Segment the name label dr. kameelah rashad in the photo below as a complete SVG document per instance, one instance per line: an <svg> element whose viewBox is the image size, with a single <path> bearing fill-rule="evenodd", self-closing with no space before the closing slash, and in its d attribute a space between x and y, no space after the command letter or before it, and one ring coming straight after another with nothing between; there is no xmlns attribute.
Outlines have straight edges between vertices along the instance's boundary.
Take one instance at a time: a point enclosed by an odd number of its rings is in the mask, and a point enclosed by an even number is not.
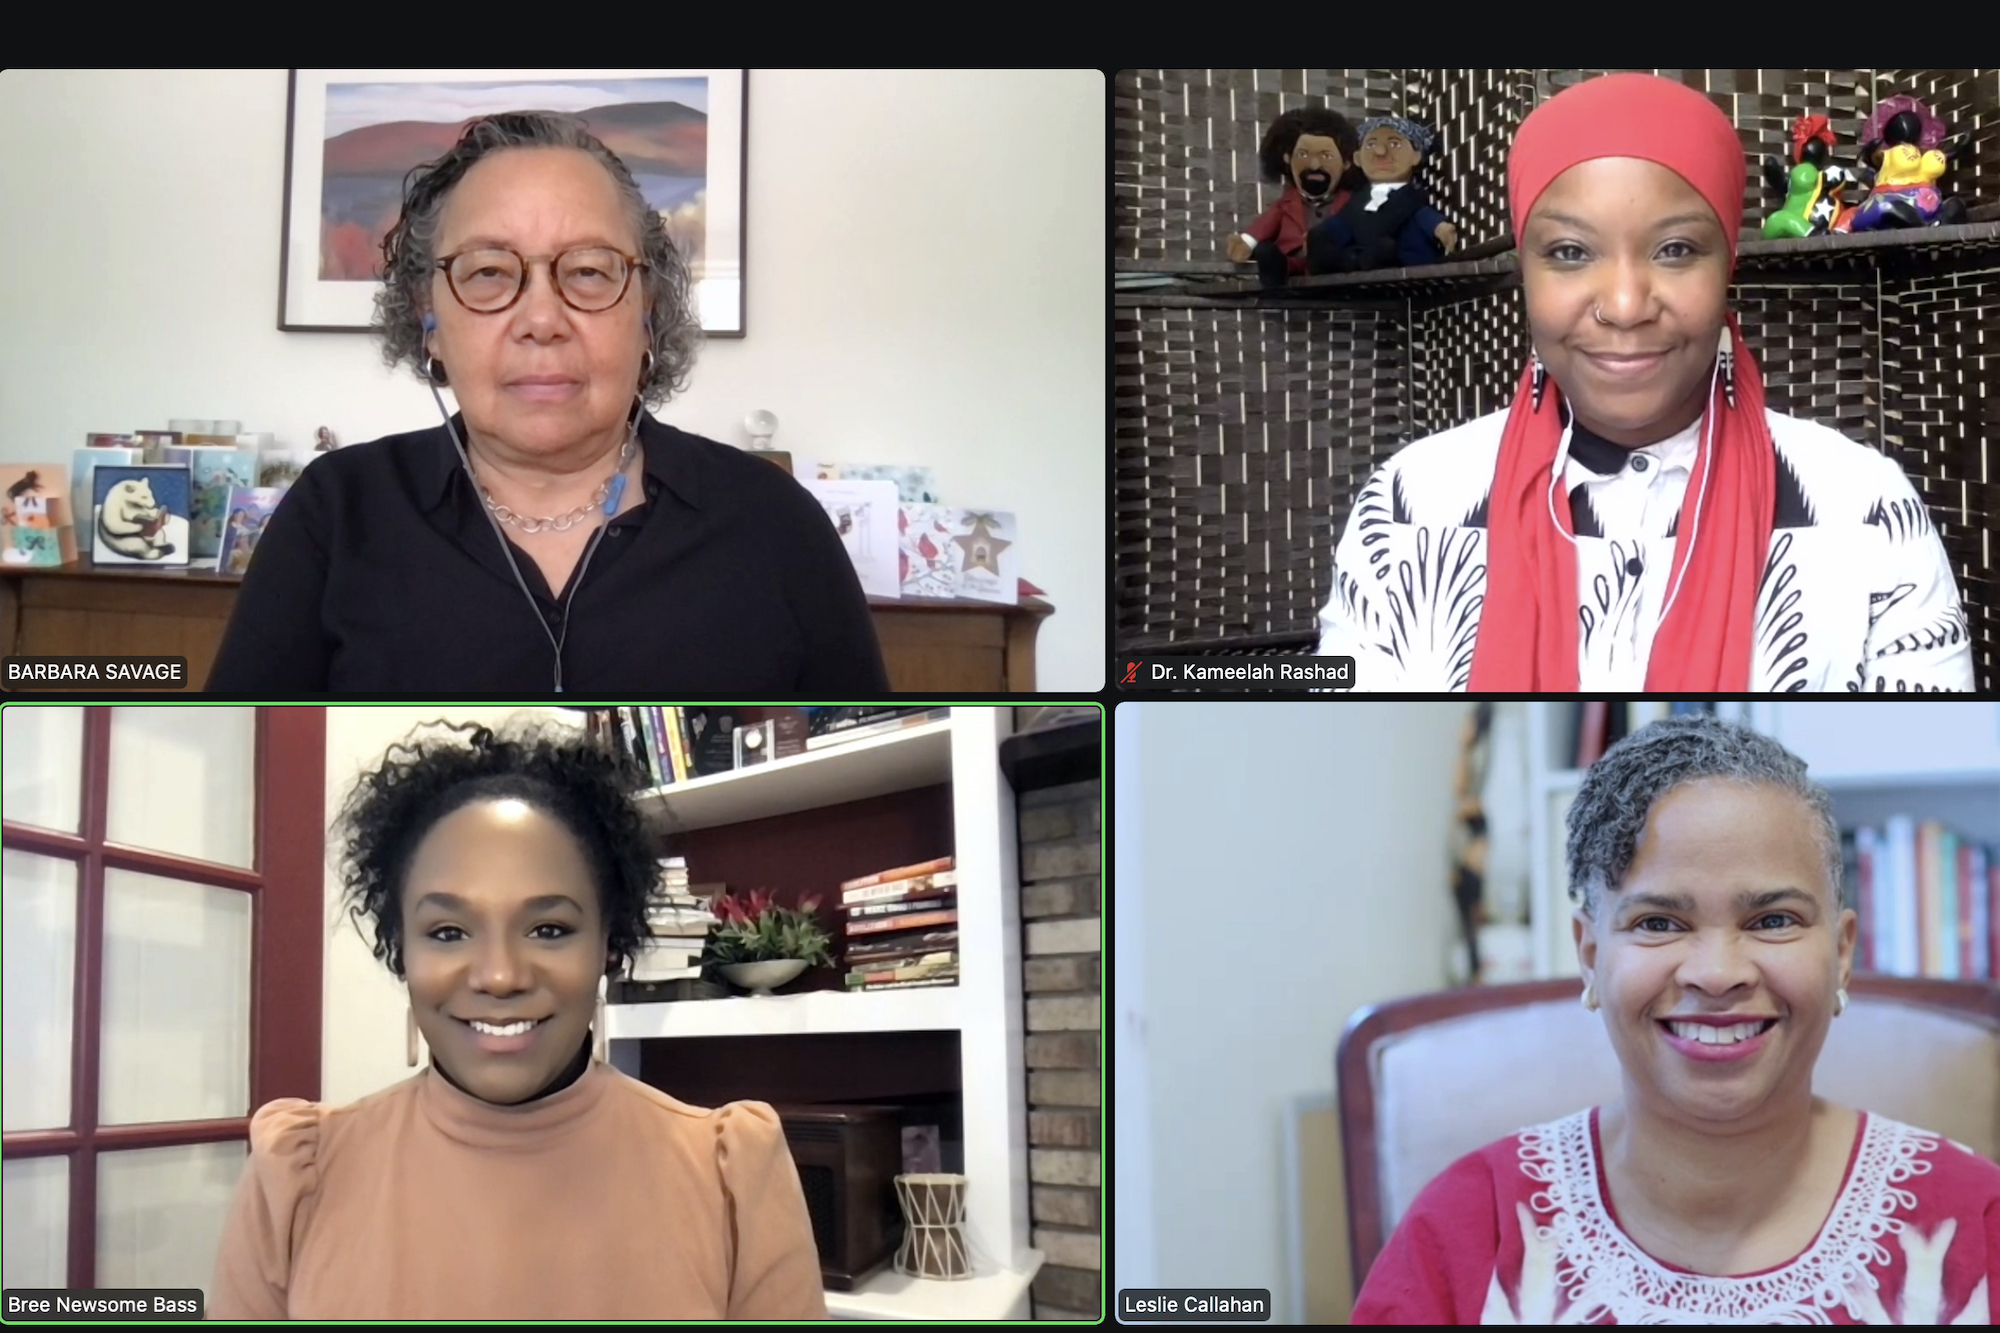
<svg viewBox="0 0 2000 1333"><path fill-rule="evenodd" d="M1179 657L1144 654L1114 658L1114 679L1122 691L1165 690L1343 690L1356 688L1356 662L1352 656L1275 656L1253 657L1202 656Z"/></svg>

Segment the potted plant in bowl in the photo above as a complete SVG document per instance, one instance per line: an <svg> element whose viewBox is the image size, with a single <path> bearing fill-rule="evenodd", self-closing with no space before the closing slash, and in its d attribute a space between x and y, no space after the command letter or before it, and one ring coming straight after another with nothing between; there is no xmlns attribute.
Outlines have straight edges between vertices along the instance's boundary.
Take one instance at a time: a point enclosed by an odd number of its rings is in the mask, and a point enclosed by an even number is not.
<svg viewBox="0 0 2000 1333"><path fill-rule="evenodd" d="M725 894L715 899L713 910L720 924L709 935L709 959L731 983L758 996L769 996L775 988L793 980L810 965L831 966L830 937L817 923L815 915L820 900L817 896L804 898L797 910L777 904L768 890L759 889L744 900Z"/></svg>

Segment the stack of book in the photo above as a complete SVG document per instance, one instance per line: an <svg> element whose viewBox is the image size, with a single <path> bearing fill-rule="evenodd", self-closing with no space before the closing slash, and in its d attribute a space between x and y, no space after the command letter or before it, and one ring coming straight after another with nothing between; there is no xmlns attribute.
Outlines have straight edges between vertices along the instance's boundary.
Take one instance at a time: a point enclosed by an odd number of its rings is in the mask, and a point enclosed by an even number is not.
<svg viewBox="0 0 2000 1333"><path fill-rule="evenodd" d="M1986 846L1938 823L1899 816L1887 819L1881 828L1863 827L1842 833L1859 925L1856 969L1899 975L1955 979L2000 980L2000 846Z"/></svg>
<svg viewBox="0 0 2000 1333"><path fill-rule="evenodd" d="M744 724L745 709L729 707L699 707L623 706L586 711L586 724L591 735L606 746L629 754L653 787L665 787L694 778L729 772L735 767L734 730Z"/></svg>
<svg viewBox="0 0 2000 1333"><path fill-rule="evenodd" d="M701 894L722 886L701 885L701 893L690 886L685 857L670 857L662 860L662 891L647 908L651 940L634 957L629 978L636 982L661 982L698 978L701 974L701 958L714 918L707 900Z"/></svg>
<svg viewBox="0 0 2000 1333"><path fill-rule="evenodd" d="M876 705L870 706L808 708L805 750L814 751L849 742L888 734L934 722L947 720L951 714L948 707L925 708Z"/></svg>
<svg viewBox="0 0 2000 1333"><path fill-rule="evenodd" d="M958 942L954 859L949 856L849 880L841 885L848 991L872 990L957 985Z"/></svg>

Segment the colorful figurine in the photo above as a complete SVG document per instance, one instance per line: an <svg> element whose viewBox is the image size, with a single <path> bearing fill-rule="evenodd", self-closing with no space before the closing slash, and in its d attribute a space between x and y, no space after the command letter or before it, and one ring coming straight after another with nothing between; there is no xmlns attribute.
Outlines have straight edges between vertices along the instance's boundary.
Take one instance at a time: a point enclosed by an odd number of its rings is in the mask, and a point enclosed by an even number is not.
<svg viewBox="0 0 2000 1333"><path fill-rule="evenodd" d="M1284 183L1278 199L1243 232L1226 238L1226 252L1235 262L1256 261L1261 283L1267 287L1282 287L1290 275L1306 273L1306 235L1312 228L1348 203L1358 136L1345 118L1327 108L1304 108L1282 113L1269 127L1260 146L1259 159L1264 180Z"/></svg>
<svg viewBox="0 0 2000 1333"><path fill-rule="evenodd" d="M1970 135L1945 136L1943 123L1920 100L1908 95L1896 95L1881 101L1865 125L1861 154L1862 178L1870 184L1870 192L1857 209L1851 227L1856 231L1959 223L1965 219L1964 201L1943 195L1935 184L1969 142Z"/></svg>
<svg viewBox="0 0 2000 1333"><path fill-rule="evenodd" d="M1763 169L1767 185L1786 202L1768 218L1761 232L1765 239L1795 238L1846 231L1854 209L1843 200L1842 191L1855 180L1853 171L1830 163L1835 139L1825 116L1801 116L1793 123L1791 165L1776 156L1765 158Z"/></svg>
<svg viewBox="0 0 2000 1333"><path fill-rule="evenodd" d="M1314 274L1430 264L1457 246L1457 228L1429 205L1422 187L1413 177L1434 145L1435 136L1426 126L1400 117L1377 116L1362 122L1359 164L1368 181L1367 190L1357 190L1345 206L1310 232L1307 239L1307 268Z"/></svg>

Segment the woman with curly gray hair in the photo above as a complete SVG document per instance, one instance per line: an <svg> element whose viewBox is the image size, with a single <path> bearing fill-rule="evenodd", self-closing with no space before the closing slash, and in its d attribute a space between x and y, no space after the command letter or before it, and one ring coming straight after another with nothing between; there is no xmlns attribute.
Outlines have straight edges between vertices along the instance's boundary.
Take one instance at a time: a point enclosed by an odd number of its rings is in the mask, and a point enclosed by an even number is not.
<svg viewBox="0 0 2000 1333"><path fill-rule="evenodd" d="M518 111L472 120L446 155L409 173L400 219L387 235L375 326L387 364L411 368L436 396L444 426L385 438L321 457L300 477L264 533L206 688L245 696L286 691L466 690L510 693L883 692L889 687L864 596L839 538L810 494L765 460L665 425L647 413L685 385L700 336L686 267L625 163L573 116ZM445 411L441 387L456 395L459 415Z"/></svg>
<svg viewBox="0 0 2000 1333"><path fill-rule="evenodd" d="M1939 1135L1813 1095L1813 1072L1831 1025L1846 1007L1858 920L1842 903L1839 842L1828 799L1797 757L1763 734L1710 717L1656 721L1611 748L1585 775L1568 816L1568 864L1584 1008L1600 1013L1623 1075L1620 1097L1509 1136L1459 1160L1423 1190L1366 1278L1354 1323L1665 1324L1989 1324L2000 1277L2000 1166Z"/></svg>

